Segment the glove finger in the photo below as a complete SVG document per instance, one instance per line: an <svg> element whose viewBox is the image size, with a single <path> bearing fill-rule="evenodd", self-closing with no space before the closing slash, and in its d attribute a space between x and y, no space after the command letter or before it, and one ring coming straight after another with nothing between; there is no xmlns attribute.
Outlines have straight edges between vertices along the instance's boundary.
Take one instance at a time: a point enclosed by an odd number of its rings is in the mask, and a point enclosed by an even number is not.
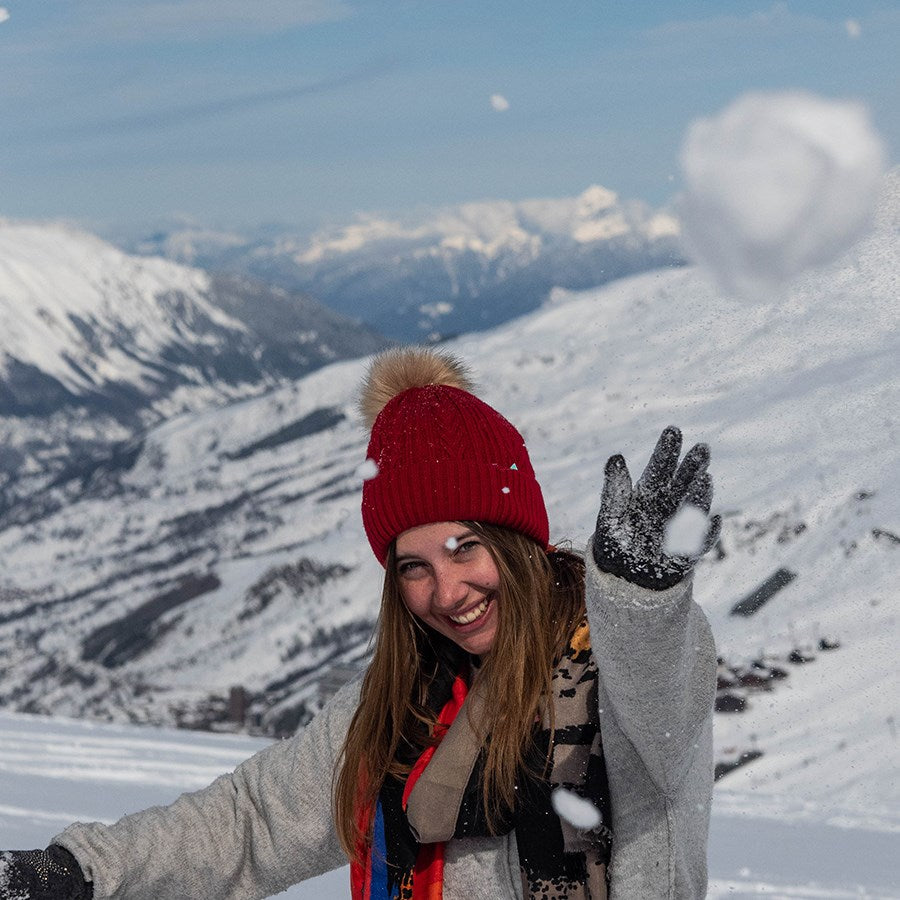
<svg viewBox="0 0 900 900"><path fill-rule="evenodd" d="M683 500L693 501L688 498L692 484L698 475L705 470L709 463L710 453L708 445L704 443L698 443L693 446L684 457L672 481L671 492L672 501L678 506Z"/></svg>
<svg viewBox="0 0 900 900"><path fill-rule="evenodd" d="M680 430L674 426L668 426L663 430L645 469L638 482L637 489L642 492L652 494L659 493L662 488L669 484L676 470L682 442L682 436Z"/></svg>
<svg viewBox="0 0 900 900"><path fill-rule="evenodd" d="M605 477L602 492L600 511L598 517L598 522L611 520L620 516L624 511L632 491L632 481L624 458L620 453L609 458L605 467Z"/></svg>
<svg viewBox="0 0 900 900"><path fill-rule="evenodd" d="M714 515L711 519L705 540L704 541L703 548L698 557L704 555L718 542L721 530L721 515Z"/></svg>
<svg viewBox="0 0 900 900"><path fill-rule="evenodd" d="M684 502L699 508L705 513L709 513L712 504L713 490L713 480L710 472L701 471L693 480L687 488L685 493Z"/></svg>

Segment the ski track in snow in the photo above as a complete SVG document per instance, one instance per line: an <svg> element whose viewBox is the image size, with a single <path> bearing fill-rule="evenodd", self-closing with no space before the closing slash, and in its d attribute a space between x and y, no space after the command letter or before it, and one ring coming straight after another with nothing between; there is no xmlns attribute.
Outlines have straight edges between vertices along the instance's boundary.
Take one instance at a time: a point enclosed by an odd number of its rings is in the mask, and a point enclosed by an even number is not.
<svg viewBox="0 0 900 900"><path fill-rule="evenodd" d="M870 898L870 900L895 900L899 895L895 893L871 892L861 885L851 889L833 889L810 884L799 884L774 883L746 878L744 879L714 879L710 881L707 896L708 900L741 900L745 898L768 897L774 900L790 900L795 897L799 900L815 900L819 898L826 900L842 900L842 898Z"/></svg>

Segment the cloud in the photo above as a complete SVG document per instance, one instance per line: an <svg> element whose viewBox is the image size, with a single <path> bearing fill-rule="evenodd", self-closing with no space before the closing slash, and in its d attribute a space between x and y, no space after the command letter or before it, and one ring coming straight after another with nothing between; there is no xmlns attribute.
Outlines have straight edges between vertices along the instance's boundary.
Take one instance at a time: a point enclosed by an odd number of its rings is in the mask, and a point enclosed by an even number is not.
<svg viewBox="0 0 900 900"><path fill-rule="evenodd" d="M509 109L510 105L507 99L502 94L491 94L490 102L493 109L499 112L503 112Z"/></svg>
<svg viewBox="0 0 900 900"><path fill-rule="evenodd" d="M350 16L351 10L345 0L267 0L255 3L244 0L102 0L102 2L82 6L78 13L82 25L95 33L102 33L107 40L143 40L149 38L163 38L171 40L198 41L241 33L275 33L293 28L344 19Z"/></svg>
<svg viewBox="0 0 900 900"><path fill-rule="evenodd" d="M860 24L857 20L849 19L844 22L846 31L849 37L854 38L859 38L861 34L861 28Z"/></svg>
<svg viewBox="0 0 900 900"><path fill-rule="evenodd" d="M698 39L702 41L726 40L733 38L744 38L751 35L763 35L809 33L825 33L833 30L834 26L823 19L814 16L798 14L791 11L786 3L776 3L767 10L757 10L745 15L726 14L695 20L682 20L669 22L649 29L646 33L651 39L663 41Z"/></svg>
<svg viewBox="0 0 900 900"><path fill-rule="evenodd" d="M44 133L48 137L76 137L82 135L96 136L106 134L123 134L177 126L216 116L324 93L357 83L370 81L391 70L395 62L386 58L373 61L347 73L331 78L283 88L270 89L191 104L187 104L93 121L86 121L68 127L62 126Z"/></svg>
<svg viewBox="0 0 900 900"><path fill-rule="evenodd" d="M7 21L10 17L9 11L4 7L0 7L0 23Z"/></svg>

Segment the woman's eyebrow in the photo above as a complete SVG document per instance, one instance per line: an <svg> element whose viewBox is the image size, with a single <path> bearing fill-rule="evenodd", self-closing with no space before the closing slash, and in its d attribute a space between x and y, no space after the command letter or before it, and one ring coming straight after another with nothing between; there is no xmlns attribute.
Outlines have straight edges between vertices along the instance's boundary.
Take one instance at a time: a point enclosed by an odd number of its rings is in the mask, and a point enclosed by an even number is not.
<svg viewBox="0 0 900 900"><path fill-rule="evenodd" d="M478 536L473 532L468 530L461 534L447 538L444 545L447 549L453 550L461 543L470 538ZM412 558L420 558L417 554L412 553L398 554L394 555L397 563Z"/></svg>

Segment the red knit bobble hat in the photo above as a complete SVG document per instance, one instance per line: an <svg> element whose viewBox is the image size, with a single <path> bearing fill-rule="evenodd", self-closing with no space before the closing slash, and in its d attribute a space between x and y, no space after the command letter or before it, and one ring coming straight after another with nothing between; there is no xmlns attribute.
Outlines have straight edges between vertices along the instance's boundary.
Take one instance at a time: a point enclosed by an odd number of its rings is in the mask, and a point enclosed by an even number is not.
<svg viewBox="0 0 900 900"><path fill-rule="evenodd" d="M471 393L472 386L462 362L448 354L418 349L399 349L379 355L372 364L361 392L360 410L372 433L366 456L377 466L377 473L363 483L362 514L365 530L375 555L384 566L390 543L407 529L434 522L468 520L505 526L531 536L546 549L549 536L548 520L540 486L536 480L522 436L504 417Z"/></svg>

